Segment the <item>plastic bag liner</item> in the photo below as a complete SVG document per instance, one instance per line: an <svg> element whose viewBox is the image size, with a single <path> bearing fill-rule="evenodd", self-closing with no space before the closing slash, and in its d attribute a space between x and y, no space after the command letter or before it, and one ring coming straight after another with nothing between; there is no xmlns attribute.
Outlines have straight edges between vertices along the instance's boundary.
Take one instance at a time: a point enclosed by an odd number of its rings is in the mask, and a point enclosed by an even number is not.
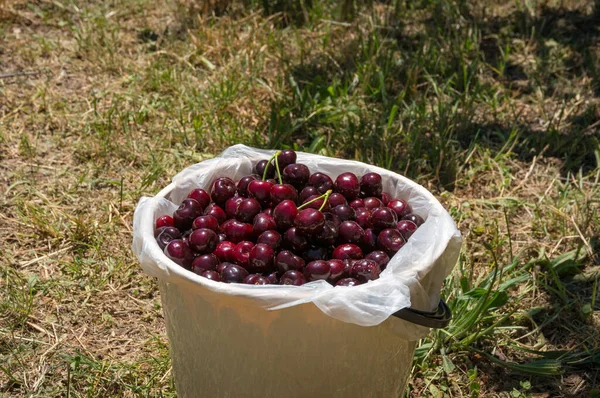
<svg viewBox="0 0 600 398"><path fill-rule="evenodd" d="M314 281L301 286L229 284L209 280L179 266L167 258L156 242L154 236L154 224L157 217L172 213L189 192L196 188L203 188L209 191L213 181L220 177L229 177L235 180L251 173L253 165L259 160L270 158L275 151L260 150L241 145L236 145L227 149L215 158L198 163L185 169L175 176L170 184L154 197L144 197L140 199L134 214L134 226L133 249L146 273L167 284L176 284L187 289L204 289L227 296L236 296L269 310L277 310L312 303L328 316L344 322L365 326L372 326L380 324L397 311L408 307L429 312L437 307L442 283L454 266L459 254L461 243L460 233L450 216L430 192L420 185L402 176L384 169L359 162L297 152L297 162L305 164L312 173L319 171L327 174L333 179L343 172L354 172L358 177L371 171L382 175L384 191L394 198L401 198L408 201L414 212L426 220L391 259L379 279L354 287L334 287L324 281ZM394 318L394 322L390 326L406 340L411 341L424 337L428 332L428 328Z"/></svg>

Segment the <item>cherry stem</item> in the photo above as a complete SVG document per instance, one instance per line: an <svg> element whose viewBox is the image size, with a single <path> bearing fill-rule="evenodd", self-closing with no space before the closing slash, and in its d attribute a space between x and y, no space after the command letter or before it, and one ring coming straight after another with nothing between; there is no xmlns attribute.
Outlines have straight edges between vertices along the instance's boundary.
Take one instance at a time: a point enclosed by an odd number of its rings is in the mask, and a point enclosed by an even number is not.
<svg viewBox="0 0 600 398"><path fill-rule="evenodd" d="M262 182L266 180L267 173L272 160L276 160L280 153L280 151L276 151L274 155L269 159L265 167L262 178Z"/></svg>
<svg viewBox="0 0 600 398"><path fill-rule="evenodd" d="M275 164L278 177L280 185L281 184L283 184L280 169L278 163L278 158L281 152L279 151L277 151L275 155Z"/></svg>
<svg viewBox="0 0 600 398"><path fill-rule="evenodd" d="M332 192L332 190L328 190L326 193L303 204L297 207L298 211L299 210L312 203L318 200L323 199L325 200L319 209L320 212L323 209L326 204L328 199Z"/></svg>

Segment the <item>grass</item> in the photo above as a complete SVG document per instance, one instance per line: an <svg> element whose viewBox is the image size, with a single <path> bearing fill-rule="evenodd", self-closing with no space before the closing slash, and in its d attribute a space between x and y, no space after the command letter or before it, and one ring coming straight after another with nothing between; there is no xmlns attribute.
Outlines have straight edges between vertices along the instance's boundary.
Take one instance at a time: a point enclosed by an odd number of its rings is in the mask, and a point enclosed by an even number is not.
<svg viewBox="0 0 600 398"><path fill-rule="evenodd" d="M403 173L431 190L452 214L465 238L462 255L443 292L454 312L454 322L445 330L433 331L417 348L407 397L600 397L600 309L598 299L600 219L599 30L600 3L589 1L417 1L361 2L250 0L198 2L179 0L102 2L8 0L0 4L0 34L6 43L0 52L0 220L0 396L88 396L92 397L175 396L166 337L156 282L144 276L130 250L132 213L139 196L156 194L182 168L212 156L234 143L274 148L291 148L369 162Z"/></svg>

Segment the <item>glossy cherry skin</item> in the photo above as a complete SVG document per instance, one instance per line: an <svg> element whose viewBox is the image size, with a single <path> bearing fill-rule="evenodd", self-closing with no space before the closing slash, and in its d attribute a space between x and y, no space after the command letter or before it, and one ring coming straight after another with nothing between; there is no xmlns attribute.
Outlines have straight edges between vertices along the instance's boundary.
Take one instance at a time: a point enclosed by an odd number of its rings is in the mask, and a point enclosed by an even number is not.
<svg viewBox="0 0 600 398"><path fill-rule="evenodd" d="M247 190L249 183L258 179L255 175L248 175L243 177L238 181L238 182L236 186L237 192L238 195L245 198L248 197L248 192Z"/></svg>
<svg viewBox="0 0 600 398"><path fill-rule="evenodd" d="M364 200L360 198L357 198L349 202L349 206L356 210L356 209L365 207L364 202Z"/></svg>
<svg viewBox="0 0 600 398"><path fill-rule="evenodd" d="M330 212L326 212L324 213L326 221L330 221L331 222L337 227L341 224L342 220L336 215Z"/></svg>
<svg viewBox="0 0 600 398"><path fill-rule="evenodd" d="M328 282L334 284L340 279L344 276L346 267L343 261L338 259L331 259L327 261L330 271L330 275L327 279Z"/></svg>
<svg viewBox="0 0 600 398"><path fill-rule="evenodd" d="M306 186L308 187L303 188L300 193L298 199L297 199L299 203L304 203L310 197L316 196L320 196L319 192L315 187L311 186Z"/></svg>
<svg viewBox="0 0 600 398"><path fill-rule="evenodd" d="M197 201L203 209L210 204L211 200L211 198L207 191L203 189L199 188L194 190L188 194L188 197Z"/></svg>
<svg viewBox="0 0 600 398"><path fill-rule="evenodd" d="M264 209L262 213L266 214L270 216L274 215L273 214L273 209L272 207L268 207Z"/></svg>
<svg viewBox="0 0 600 398"><path fill-rule="evenodd" d="M282 150L279 155L277 159L280 170L281 170L288 166L288 165L296 163L297 157L297 155L295 151L291 150Z"/></svg>
<svg viewBox="0 0 600 398"><path fill-rule="evenodd" d="M362 243L365 236L365 232L356 222L352 221L343 221L338 228L339 239L340 243L352 243L357 245Z"/></svg>
<svg viewBox="0 0 600 398"><path fill-rule="evenodd" d="M225 206L225 213L226 211L227 218L234 218L236 215L236 211L239 205L244 199L243 197L239 196L234 196L226 201Z"/></svg>
<svg viewBox="0 0 600 398"><path fill-rule="evenodd" d="M391 195L390 195L387 193L383 192L381 195L381 199L384 206L387 206L388 204L392 199Z"/></svg>
<svg viewBox="0 0 600 398"><path fill-rule="evenodd" d="M192 224L192 229L199 229L204 228L212 230L216 232L218 231L219 223L217 219L213 216L209 215L207 216L200 216L195 218Z"/></svg>
<svg viewBox="0 0 600 398"><path fill-rule="evenodd" d="M322 246L329 246L334 245L338 238L338 228L333 221L328 221L326 220L322 231L316 235L310 238L314 244L318 244Z"/></svg>
<svg viewBox="0 0 600 398"><path fill-rule="evenodd" d="M215 255L211 253L212 254L206 254L198 256L192 261L191 267L191 271L201 276L203 272L211 270L214 271L219 264L220 263L218 259Z"/></svg>
<svg viewBox="0 0 600 398"><path fill-rule="evenodd" d="M348 205L343 204L335 207L331 209L331 212L339 217L341 221L355 220L356 216L356 213L354 209Z"/></svg>
<svg viewBox="0 0 600 398"><path fill-rule="evenodd" d="M227 200L235 195L237 191L237 188L234 182L229 178L225 177L221 177L214 181L211 191L211 197L214 203L220 206L224 206Z"/></svg>
<svg viewBox="0 0 600 398"><path fill-rule="evenodd" d="M360 190L360 185L358 179L356 175L350 172L346 172L339 175L336 179L334 184L334 188L335 192L341 193L347 200L352 200L359 196Z"/></svg>
<svg viewBox="0 0 600 398"><path fill-rule="evenodd" d="M364 282L372 280L378 279L381 271L379 265L375 261L366 259L362 259L355 262L352 266L350 270L350 276L360 281Z"/></svg>
<svg viewBox="0 0 600 398"><path fill-rule="evenodd" d="M404 220L412 221L414 223L419 227L420 226L424 223L424 219L420 216L413 213L411 213L404 216L403 219Z"/></svg>
<svg viewBox="0 0 600 398"><path fill-rule="evenodd" d="M394 228L397 222L397 218L396 214L393 210L386 207L382 207L371 210L371 215L369 220L374 229L379 230L390 228Z"/></svg>
<svg viewBox="0 0 600 398"><path fill-rule="evenodd" d="M290 200L295 202L298 198L298 193L296 189L292 185L288 184L276 184L271 187L270 195L272 203L275 205L285 200Z"/></svg>
<svg viewBox="0 0 600 398"><path fill-rule="evenodd" d="M260 203L256 199L252 198L246 198L241 201L237 207L235 214L235 218L243 222L248 223L252 223L256 215L260 213L262 209Z"/></svg>
<svg viewBox="0 0 600 398"><path fill-rule="evenodd" d="M225 241L218 243L213 253L217 256L221 263L226 262L233 263L236 261L235 250L236 245L232 242L228 241Z"/></svg>
<svg viewBox="0 0 600 398"><path fill-rule="evenodd" d="M266 181L255 180L249 183L248 188L248 196L257 200L262 204L268 203L271 199L270 193L273 183Z"/></svg>
<svg viewBox="0 0 600 398"><path fill-rule="evenodd" d="M331 207L334 208L339 205L347 205L348 203L345 197L339 193L333 192L329 197L328 201L329 201Z"/></svg>
<svg viewBox="0 0 600 398"><path fill-rule="evenodd" d="M321 260L315 260L317 261L312 261L307 264L306 265L303 271L305 279L308 281L320 280L329 278L331 271L330 267L327 261Z"/></svg>
<svg viewBox="0 0 600 398"><path fill-rule="evenodd" d="M222 233L218 233L218 242L220 243L226 241L227 241L227 239L226 235Z"/></svg>
<svg viewBox="0 0 600 398"><path fill-rule="evenodd" d="M292 185L298 189L300 189L306 185L308 181L310 176L310 172L307 166L303 164L295 163L287 166L283 169L282 173L282 177L284 181Z"/></svg>
<svg viewBox="0 0 600 398"><path fill-rule="evenodd" d="M380 266L381 270L384 270L388 263L390 259L390 257L384 252L379 250L375 250L365 256L365 260L366 259L374 261Z"/></svg>
<svg viewBox="0 0 600 398"><path fill-rule="evenodd" d="M341 244L334 249L332 257L335 259L345 260L346 259L363 259L363 253L361 249L357 245L353 244Z"/></svg>
<svg viewBox="0 0 600 398"><path fill-rule="evenodd" d="M354 278L342 278L344 279L340 279L336 284L336 286L356 286L361 284L361 282Z"/></svg>
<svg viewBox="0 0 600 398"><path fill-rule="evenodd" d="M212 253L215 249L218 243L218 235L212 230L204 228L194 230L190 235L188 239L190 248L191 248L196 252L201 254Z"/></svg>
<svg viewBox="0 0 600 398"><path fill-rule="evenodd" d="M238 265L232 264L227 266L221 271L220 276L222 281L226 283L242 283L249 274L247 270Z"/></svg>
<svg viewBox="0 0 600 398"><path fill-rule="evenodd" d="M202 276L213 281L220 282L221 280L220 274L216 271L212 270L207 270L209 271L205 271L200 274Z"/></svg>
<svg viewBox="0 0 600 398"><path fill-rule="evenodd" d="M174 224L180 231L184 231L190 229L194 219L198 216L202 214L202 208L200 204L194 199L186 198L188 199L184 199L178 208L173 214Z"/></svg>
<svg viewBox="0 0 600 398"><path fill-rule="evenodd" d="M194 253L184 241L180 239L176 239L169 242L165 248L164 253L166 256L177 264L189 270L194 257Z"/></svg>
<svg viewBox="0 0 600 398"><path fill-rule="evenodd" d="M416 231L418 227L414 222L407 220L401 220L397 222L396 228L401 234L405 240L408 240L412 234Z"/></svg>
<svg viewBox="0 0 600 398"><path fill-rule="evenodd" d="M253 174L256 174L260 176L260 180L263 177L265 169L268 164L268 168L266 178L272 178L275 174L275 166L274 168L272 164L270 164L268 160L259 160L255 165L253 169Z"/></svg>
<svg viewBox="0 0 600 398"><path fill-rule="evenodd" d="M255 244L249 241L240 241L235 247L234 252L235 258L235 262L245 268L247 268L248 264L250 252L255 245Z"/></svg>
<svg viewBox="0 0 600 398"><path fill-rule="evenodd" d="M309 208L300 210L294 219L294 225L300 233L307 235L315 235L319 233L323 230L325 221L325 217L322 212L315 209Z"/></svg>
<svg viewBox="0 0 600 398"><path fill-rule="evenodd" d="M216 270L219 274L221 274L223 270L229 266L233 265L237 265L236 264L229 262L222 262L217 265Z"/></svg>
<svg viewBox="0 0 600 398"><path fill-rule="evenodd" d="M226 235L228 240L236 244L244 240L251 240L253 231L252 225L234 219L230 219L223 223L220 227L222 232Z"/></svg>
<svg viewBox="0 0 600 398"><path fill-rule="evenodd" d="M270 284L270 282L268 278L262 275L258 274L250 274L244 279L243 283L247 284L256 285L265 285Z"/></svg>
<svg viewBox="0 0 600 398"><path fill-rule="evenodd" d="M156 219L156 221L155 228L159 228L167 226L168 227L173 227L174 225L174 221L172 217L168 215L164 215Z"/></svg>
<svg viewBox="0 0 600 398"><path fill-rule="evenodd" d="M305 265L305 261L300 257L287 250L283 250L277 254L275 261L278 271L282 274L290 270L294 270L301 271Z"/></svg>
<svg viewBox="0 0 600 398"><path fill-rule="evenodd" d="M176 239L181 238L181 233L177 228L173 227L161 227L161 230L156 238L158 244L161 249L164 250L168 243Z"/></svg>
<svg viewBox="0 0 600 398"><path fill-rule="evenodd" d="M308 185L315 187L320 194L323 194L329 190L333 189L333 180L327 175L323 173L317 172L310 176L308 181Z"/></svg>
<svg viewBox="0 0 600 398"><path fill-rule="evenodd" d="M371 228L372 226L370 216L371 218L371 211L363 207L356 210L356 214L355 221L364 229Z"/></svg>
<svg viewBox="0 0 600 398"><path fill-rule="evenodd" d="M372 172L362 175L360 183L360 190L364 195L366 197L380 197L382 193L383 186L382 185L382 179L381 175L377 173Z"/></svg>
<svg viewBox="0 0 600 398"><path fill-rule="evenodd" d="M280 285L289 285L300 286L307 282L306 281L306 280L302 273L298 271L293 270L289 270L282 275L279 282Z"/></svg>
<svg viewBox="0 0 600 398"><path fill-rule="evenodd" d="M364 207L370 210L371 209L373 209L384 206L381 200L375 197L368 197L363 200L364 204Z"/></svg>
<svg viewBox="0 0 600 398"><path fill-rule="evenodd" d="M388 228L380 232L377 239L377 247L381 250L387 253L390 257L394 255L405 243L404 239L398 230L394 228Z"/></svg>
<svg viewBox="0 0 600 398"><path fill-rule="evenodd" d="M264 212L261 212L255 216L253 223L253 235L257 237L264 232L269 230L273 230L277 228L277 225L273 216L269 215Z"/></svg>
<svg viewBox="0 0 600 398"><path fill-rule="evenodd" d="M280 248L282 240L281 234L274 230L269 230L262 233L257 239L257 243L263 243L268 245L272 247L276 251Z"/></svg>
<svg viewBox="0 0 600 398"><path fill-rule="evenodd" d="M297 231L296 227L292 227L287 230L286 231L283 236L283 247L284 247L296 253L301 253L305 251L309 246L308 241L304 235Z"/></svg>
<svg viewBox="0 0 600 398"><path fill-rule="evenodd" d="M227 216L224 210L219 206L213 203L211 203L206 207L204 211L204 215L210 215L216 218L219 224L221 224L227 220Z"/></svg>
<svg viewBox="0 0 600 398"><path fill-rule="evenodd" d="M364 230L364 236L362 239L360 243L365 252L369 252L375 250L377 247L377 239L378 235L377 234L373 229L369 228L368 228Z"/></svg>
<svg viewBox="0 0 600 398"><path fill-rule="evenodd" d="M267 279L268 279L270 284L279 284L278 272L274 272L267 275Z"/></svg>
<svg viewBox="0 0 600 398"><path fill-rule="evenodd" d="M294 221L298 213L296 205L293 201L289 200L285 200L274 207L273 211L273 217L277 225L280 230L285 230L289 228L294 225Z"/></svg>
<svg viewBox="0 0 600 398"><path fill-rule="evenodd" d="M254 272L259 273L267 273L272 272L275 268L275 263L274 261L275 253L272 247L266 244L259 243L254 246L250 252L248 262L248 269Z"/></svg>
<svg viewBox="0 0 600 398"><path fill-rule="evenodd" d="M395 199L388 202L387 207L392 209L396 214L398 219L401 219L412 211L410 205L405 201L401 199Z"/></svg>

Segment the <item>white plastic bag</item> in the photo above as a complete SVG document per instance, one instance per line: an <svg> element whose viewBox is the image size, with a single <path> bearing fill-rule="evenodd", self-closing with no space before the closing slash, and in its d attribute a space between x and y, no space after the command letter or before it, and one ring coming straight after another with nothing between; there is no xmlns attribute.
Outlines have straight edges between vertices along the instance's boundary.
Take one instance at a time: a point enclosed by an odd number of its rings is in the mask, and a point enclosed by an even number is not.
<svg viewBox="0 0 600 398"><path fill-rule="evenodd" d="M359 177L368 172L376 172L382 175L384 190L393 197L407 200L415 213L423 217L425 221L391 260L378 279L352 288L334 287L324 281L314 281L301 286L259 285L229 284L211 281L179 266L166 257L154 239L154 224L157 217L172 213L191 190L199 187L210 191L211 184L217 177L229 177L235 180L251 173L253 164L258 160L270 158L275 151L260 150L241 145L234 145L223 152L217 157L188 167L174 177L172 183L154 197L144 197L140 199L134 214L134 226L133 249L146 273L168 283L183 284L193 289L205 289L225 295L242 296L269 310L276 310L311 302L329 316L342 321L364 326L379 325L392 314L406 307L428 311L436 308L439 300L439 294L443 281L455 265L461 245L461 237L451 217L429 191L409 179L381 168L359 162L332 158L297 151L297 162L307 165L312 173L319 171L327 174L333 179L343 172L351 171ZM403 321L400 332L411 340L422 337L427 332L426 328Z"/></svg>

